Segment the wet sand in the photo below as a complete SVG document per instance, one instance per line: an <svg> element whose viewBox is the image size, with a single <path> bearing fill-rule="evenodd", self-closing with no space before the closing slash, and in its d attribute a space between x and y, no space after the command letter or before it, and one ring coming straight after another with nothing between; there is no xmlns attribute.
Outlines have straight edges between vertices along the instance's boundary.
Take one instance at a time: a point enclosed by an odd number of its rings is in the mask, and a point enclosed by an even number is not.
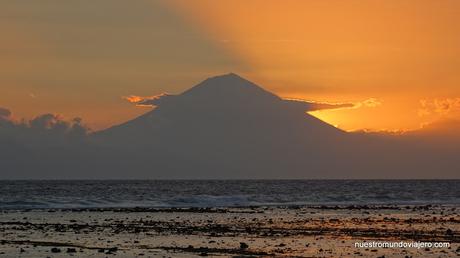
<svg viewBox="0 0 460 258"><path fill-rule="evenodd" d="M205 256L232 257L383 257L460 257L460 206L315 206L283 207L221 208L150 209L146 208L106 209L74 209L14 211L1 211L0 216L0 257L138 257L182 257ZM448 242L451 247L433 248L357 248L354 243L363 241Z"/></svg>

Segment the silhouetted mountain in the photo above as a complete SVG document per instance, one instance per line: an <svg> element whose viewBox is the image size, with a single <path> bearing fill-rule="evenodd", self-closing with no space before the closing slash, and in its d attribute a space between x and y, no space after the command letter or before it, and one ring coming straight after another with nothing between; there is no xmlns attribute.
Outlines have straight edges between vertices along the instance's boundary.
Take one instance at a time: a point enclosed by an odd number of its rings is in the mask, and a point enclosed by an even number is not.
<svg viewBox="0 0 460 258"><path fill-rule="evenodd" d="M243 176L252 171L262 171L273 176L283 169L295 170L299 160L304 160L308 156L329 155L332 151L322 147L329 143L340 144L340 138L344 136L344 132L306 113L306 107L299 105L291 105L290 101L286 101L254 84L234 74L229 74L208 79L179 95L169 97L154 110L135 119L95 134L98 141L113 149L123 150L127 153L138 153L149 156L157 162L155 168L160 163L158 174L163 169L174 171L182 174L187 171L198 176L215 177L227 176L232 177L236 175ZM133 160L138 160L138 156Z"/></svg>
<svg viewBox="0 0 460 258"><path fill-rule="evenodd" d="M308 102L304 105L293 105L291 100L285 100L242 78L235 74L230 74L209 78L179 95L166 95L164 100L155 100L161 103L157 108L137 118L122 124L97 133L97 137L114 137L113 142L125 139L146 141L146 136L155 137L154 133L167 134L171 136L187 135L195 131L196 135L190 135L191 137L202 136L204 142L209 137L218 134L225 139L231 135L242 130L246 136L249 131L259 135L266 133L271 133L275 136L285 138L290 136L294 133L306 138L338 137L344 133L340 130L306 113L308 109Z"/></svg>
<svg viewBox="0 0 460 258"><path fill-rule="evenodd" d="M130 121L93 134L88 137L77 119L72 124L59 121L49 115L37 120L47 122L41 127L12 123L9 119L10 113L4 110L0 119L0 156L0 169L6 178L204 178L424 178L455 178L460 168L457 159L460 143L436 137L428 138L415 134L397 136L393 135L344 132L310 115L306 111L330 105L291 100L285 100L234 74L228 74L207 79L179 95L163 95L148 100L148 104L156 105L153 110Z"/></svg>

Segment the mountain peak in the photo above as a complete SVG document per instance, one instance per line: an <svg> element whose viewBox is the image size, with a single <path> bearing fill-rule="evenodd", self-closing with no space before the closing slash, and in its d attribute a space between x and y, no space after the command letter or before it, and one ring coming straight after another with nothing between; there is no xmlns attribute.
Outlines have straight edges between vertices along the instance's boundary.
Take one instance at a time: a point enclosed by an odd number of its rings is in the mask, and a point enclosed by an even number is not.
<svg viewBox="0 0 460 258"><path fill-rule="evenodd" d="M238 96L248 98L255 98L259 97L268 98L278 98L277 96L265 90L259 86L252 82L234 73L229 73L208 78L197 85L186 91L181 95L188 96L193 96L208 97L212 98L221 97L225 98L228 97L236 97Z"/></svg>
<svg viewBox="0 0 460 258"><path fill-rule="evenodd" d="M240 80L249 81L247 80L235 73L231 72L230 73L219 75L208 78L209 79L213 79L218 80L216 79L223 80Z"/></svg>
<svg viewBox="0 0 460 258"><path fill-rule="evenodd" d="M258 86L246 79L242 77L235 73L231 72L231 73L224 74L211 77L208 78L198 85L205 84L211 84L214 86L220 85L224 85L230 87L234 87L240 85L246 84L246 86Z"/></svg>

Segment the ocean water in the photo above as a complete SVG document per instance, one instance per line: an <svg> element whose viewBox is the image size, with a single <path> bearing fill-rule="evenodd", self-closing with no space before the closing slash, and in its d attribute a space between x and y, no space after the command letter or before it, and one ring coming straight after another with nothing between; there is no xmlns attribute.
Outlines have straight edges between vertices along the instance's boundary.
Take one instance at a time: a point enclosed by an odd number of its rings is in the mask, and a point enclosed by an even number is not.
<svg viewBox="0 0 460 258"><path fill-rule="evenodd" d="M413 204L431 204L460 205L460 180L157 180L93 180L71 181L48 180L30 181L17 181L5 180L0 182L0 210L19 209L81 208L86 208L171 207L223 207L246 206L265 206L332 205Z"/></svg>

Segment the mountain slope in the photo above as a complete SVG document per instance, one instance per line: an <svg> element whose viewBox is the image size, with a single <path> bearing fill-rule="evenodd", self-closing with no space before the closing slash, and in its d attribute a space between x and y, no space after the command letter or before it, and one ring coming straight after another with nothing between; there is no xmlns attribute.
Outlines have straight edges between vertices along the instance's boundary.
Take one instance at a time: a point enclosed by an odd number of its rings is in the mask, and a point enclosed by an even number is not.
<svg viewBox="0 0 460 258"><path fill-rule="evenodd" d="M294 130L299 130L310 133L310 137L323 136L327 137L341 135L342 131L306 113L307 109L300 106L295 106L258 86L234 74L211 77L179 95L174 96L168 95L166 100L161 103L157 108L137 118L122 124L97 133L99 137L112 135L118 137L139 138L142 133L152 136L153 132L162 128L172 130L184 130L191 129L178 126L184 126L203 129L222 126L222 129L228 129L229 124L233 128L250 129L274 130L270 128L261 129L265 126L270 127L275 126L277 131ZM228 134L232 130L223 130L222 135Z"/></svg>
<svg viewBox="0 0 460 258"><path fill-rule="evenodd" d="M129 157L131 153L136 153L134 160L144 162L144 159L161 164L161 170L171 170L191 169L194 173L210 176L218 170L233 173L246 173L253 170L264 170L270 173L288 168L295 170L299 162L309 160L313 163L318 162L320 156L331 155L333 143L337 149L346 133L306 113L305 108L291 104L275 95L233 73L208 79L179 95L169 97L152 111L125 123L94 134L96 140L115 150L125 153L117 155Z"/></svg>

